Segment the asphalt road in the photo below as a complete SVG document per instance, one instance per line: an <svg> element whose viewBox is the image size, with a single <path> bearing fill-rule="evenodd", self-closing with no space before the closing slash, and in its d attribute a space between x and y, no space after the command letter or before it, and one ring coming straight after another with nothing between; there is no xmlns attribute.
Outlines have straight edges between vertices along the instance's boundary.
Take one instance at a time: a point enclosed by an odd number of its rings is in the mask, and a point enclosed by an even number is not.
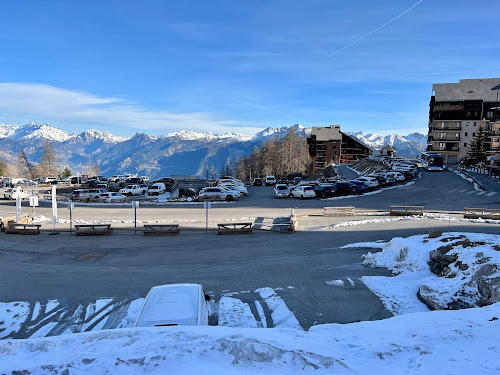
<svg viewBox="0 0 500 375"><path fill-rule="evenodd" d="M276 291L304 328L323 323L345 323L357 321L383 319L391 315L376 296L359 280L364 275L391 275L386 269L363 267L361 256L372 249L362 248L339 249L347 243L390 239L394 237L427 233L430 228L447 229L448 223L428 220L372 224L320 232L313 224L308 224L292 235L256 231L253 235L218 236L214 233L194 232L183 232L177 237L145 237L128 232L99 237L76 237L68 232L53 236L46 232L38 236L14 236L0 233L0 302L27 301L32 303L52 299L65 299L69 307L87 303L101 297L128 298L144 297L153 285L187 282L200 283L219 300L221 295L270 287ZM461 210L467 206L500 208L497 195L477 195L470 183L448 172L435 173L425 172L413 184L371 195L342 200L326 201L322 200L274 199L271 187L250 187L250 195L235 203L219 206L210 213L214 219L265 216L286 214L289 207L295 206L301 212L315 211L327 205L353 205L357 208L386 209L392 204L423 205L426 209ZM199 206L183 206L141 208L140 219L167 218L196 221L195 225L203 226L204 212ZM111 208L79 207L74 211L77 217L98 220L105 218L122 219L131 217L131 208ZM451 231L483 232L500 234L500 227L496 225L459 222L451 222ZM78 259L91 252L105 253L102 257L94 261L83 261ZM327 280L353 280L342 287L328 286ZM0 203L0 212L12 211L12 201ZM49 209L41 207L38 211L50 217ZM60 215L67 215L67 210L63 209Z"/></svg>

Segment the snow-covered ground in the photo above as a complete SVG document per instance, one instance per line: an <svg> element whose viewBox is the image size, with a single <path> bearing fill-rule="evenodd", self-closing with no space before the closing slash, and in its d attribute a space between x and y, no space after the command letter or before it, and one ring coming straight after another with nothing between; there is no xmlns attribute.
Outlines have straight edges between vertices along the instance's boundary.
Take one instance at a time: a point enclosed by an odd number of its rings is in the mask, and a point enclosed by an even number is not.
<svg viewBox="0 0 500 375"><path fill-rule="evenodd" d="M462 293L474 294L474 273L486 265L497 267L500 263L500 236L474 233L453 233L433 238L422 235L376 242L348 244L343 248L368 247L382 250L364 255L364 263L369 266L390 268L396 276L388 277L363 277L363 282L383 299L384 305L397 316L385 320L343 324L326 324L314 326L306 333L278 294L282 288L261 288L254 291L243 291L223 294L219 303L219 327L164 327L133 329L132 325L142 300L132 301L115 329L105 330L107 322L98 319L113 307L113 301L99 300L78 312L85 319L56 337L0 341L0 373L39 374L192 374L196 373L239 374L284 374L307 373L316 374L495 374L500 372L500 302L483 307L451 311L430 311L417 299L417 293L423 284L434 286L436 296L446 303ZM59 301L49 301L44 304L37 303L33 306L22 302L13 303L0 309L0 332L18 330L23 323L15 320L20 316L26 320L38 322L61 311ZM445 277L431 272L428 262L434 250L455 257ZM352 279L340 280L325 280L325 284L335 288L354 283ZM78 328L80 332L95 327L91 332L72 334ZM255 329L267 326L270 321L275 329ZM264 303L272 313L264 315ZM496 277L498 270L489 276Z"/></svg>
<svg viewBox="0 0 500 375"><path fill-rule="evenodd" d="M309 332L291 329L275 329L269 330L246 328L214 327L165 327L111 330L37 339L0 341L0 369L1 373L44 374L220 374L354 374L497 374L500 368L500 342L497 335L500 330L500 303L478 309L415 313L397 316L386 320L345 324L329 324L312 327Z"/></svg>

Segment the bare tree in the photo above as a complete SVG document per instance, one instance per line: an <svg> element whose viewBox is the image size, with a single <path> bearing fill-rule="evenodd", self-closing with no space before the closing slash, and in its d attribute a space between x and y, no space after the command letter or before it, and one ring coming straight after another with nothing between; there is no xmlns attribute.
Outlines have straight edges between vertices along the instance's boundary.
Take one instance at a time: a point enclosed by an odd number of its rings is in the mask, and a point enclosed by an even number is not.
<svg viewBox="0 0 500 375"><path fill-rule="evenodd" d="M45 139L41 159L39 166L39 173L44 176L54 176L59 175L60 170L58 164L58 159L52 146L49 140Z"/></svg>
<svg viewBox="0 0 500 375"><path fill-rule="evenodd" d="M29 161L24 149L21 149L18 156L18 168L19 172L22 176L30 179L34 179L36 177L35 172L35 168L33 164Z"/></svg>

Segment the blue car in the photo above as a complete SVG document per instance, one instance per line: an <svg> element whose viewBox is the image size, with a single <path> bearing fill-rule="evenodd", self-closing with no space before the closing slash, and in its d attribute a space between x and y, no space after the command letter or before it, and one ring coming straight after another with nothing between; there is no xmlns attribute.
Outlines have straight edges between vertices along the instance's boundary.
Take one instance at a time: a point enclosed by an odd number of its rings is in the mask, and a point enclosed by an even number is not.
<svg viewBox="0 0 500 375"><path fill-rule="evenodd" d="M364 182L353 180L348 181L356 185L356 192L359 194L366 192L368 190L368 186L363 183Z"/></svg>

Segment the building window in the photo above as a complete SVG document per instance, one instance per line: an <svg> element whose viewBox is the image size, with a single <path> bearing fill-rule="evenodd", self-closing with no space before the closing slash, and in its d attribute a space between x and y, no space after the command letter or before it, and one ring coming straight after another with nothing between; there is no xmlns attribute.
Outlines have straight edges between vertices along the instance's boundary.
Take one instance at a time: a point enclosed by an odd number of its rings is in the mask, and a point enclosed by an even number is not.
<svg viewBox="0 0 500 375"><path fill-rule="evenodd" d="M472 133L472 136L475 137L475 134L477 133Z"/></svg>
<svg viewBox="0 0 500 375"><path fill-rule="evenodd" d="M469 133L465 132L465 137L469 136L468 135L468 134Z"/></svg>
<svg viewBox="0 0 500 375"><path fill-rule="evenodd" d="M477 126L477 123L475 122L472 124L475 126Z"/></svg>
<svg viewBox="0 0 500 375"><path fill-rule="evenodd" d="M464 143L464 147L467 147L467 143Z"/></svg>

